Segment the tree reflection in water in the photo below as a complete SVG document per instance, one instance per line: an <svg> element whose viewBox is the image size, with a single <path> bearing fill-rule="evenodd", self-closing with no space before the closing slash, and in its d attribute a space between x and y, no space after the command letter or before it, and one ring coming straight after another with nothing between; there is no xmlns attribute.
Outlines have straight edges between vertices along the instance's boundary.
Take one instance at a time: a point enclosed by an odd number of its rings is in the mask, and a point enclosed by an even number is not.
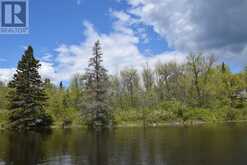
<svg viewBox="0 0 247 165"><path fill-rule="evenodd" d="M51 132L35 133L1 132L0 141L0 164L17 165L33 165L37 164L52 165L138 165L206 165L216 165L220 164L229 165L241 165L246 163L247 159L246 155L247 151L247 128L245 125L227 126L180 128L124 128L112 130L92 131L80 129L55 129Z"/></svg>

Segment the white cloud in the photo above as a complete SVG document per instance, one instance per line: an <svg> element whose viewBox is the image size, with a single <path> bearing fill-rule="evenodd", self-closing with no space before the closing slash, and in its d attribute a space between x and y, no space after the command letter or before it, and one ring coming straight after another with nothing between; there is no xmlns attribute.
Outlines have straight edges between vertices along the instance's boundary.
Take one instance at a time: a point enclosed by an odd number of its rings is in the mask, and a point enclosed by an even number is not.
<svg viewBox="0 0 247 165"><path fill-rule="evenodd" d="M158 61L166 62L175 60L181 63L185 61L185 54L194 51L206 51L217 55L219 60L242 66L247 64L247 35L246 31L247 27L247 23L244 16L247 15L247 0L238 0L234 1L230 0L159 0L116 0L119 1L128 1L131 7L125 11L109 11L114 19L112 32L106 34L97 32L94 27L90 22L84 22L84 35L85 39L79 44L70 45L66 44L62 44L57 47L54 54L46 54L40 59L42 66L40 70L42 77L46 78L50 78L54 83L63 80L69 80L74 74L83 72L87 66L88 60L92 53L92 47L95 41L99 39L101 41L104 54L104 64L110 73L114 74L125 67L131 67L140 68L147 62L152 66ZM157 34L159 34L164 40L168 42L170 47L177 51L165 52L159 54L146 53L138 48L138 44L149 42L145 27L144 25L151 26ZM0 69L0 81L9 81L16 69L13 68ZM79 5L81 0L77 0ZM151 54L151 56L146 55Z"/></svg>
<svg viewBox="0 0 247 165"><path fill-rule="evenodd" d="M40 70L40 73L43 78L48 78L57 83L57 82L66 80L70 80L72 76L78 73L83 73L88 64L88 61L92 54L92 48L96 40L100 40L102 44L104 65L108 70L112 74L116 74L122 69L126 67L133 67L139 69L146 63L150 63L150 66L154 65L157 61L161 61L166 62L175 60L182 63L185 59L185 55L182 53L177 51L171 52L164 52L160 54L153 54L152 56L148 56L144 54L139 50L138 45L139 43L144 41L147 36L145 34L145 29L138 28L135 32L131 26L137 23L135 21L129 14L122 12L111 11L112 16L116 19L113 24L113 30L110 34L98 33L92 24L86 21L83 23L84 29L84 34L85 40L81 43L72 45L62 44L55 49L55 53L51 54L46 54L40 59L42 66ZM13 72L8 71L8 73L0 74L0 79L5 79L9 80L9 78Z"/></svg>
<svg viewBox="0 0 247 165"><path fill-rule="evenodd" d="M54 82L58 82L59 80L59 76L58 78L55 72L54 67L52 63L44 62L40 61L42 62L40 62L42 66L39 70L40 73L43 78L48 78L52 80ZM0 81L6 83L10 81L13 77L13 76L16 72L16 68L0 68Z"/></svg>
<svg viewBox="0 0 247 165"><path fill-rule="evenodd" d="M13 76L13 75L15 72L15 68L0 68L0 81L5 83L9 81L10 81Z"/></svg>
<svg viewBox="0 0 247 165"><path fill-rule="evenodd" d="M247 45L247 35L246 31L247 27L247 23L244 18L247 14L247 0L241 0L181 0L125 0L132 6L126 11L132 14L139 19L139 21L143 24L153 27L154 31L158 33L164 40L168 41L170 47L174 48L179 51L191 52L192 51L203 51L213 53L220 57L221 60L231 59L231 63L237 65L247 65L247 59L246 51Z"/></svg>
<svg viewBox="0 0 247 165"><path fill-rule="evenodd" d="M128 26L130 25L123 23L129 19L126 15L122 15L122 13L118 13L120 18L117 23L118 25L114 27L115 30L109 34L100 34L96 32L92 24L88 22L84 23L85 30L84 34L86 38L84 42L79 45L62 45L56 49L58 55L55 61L59 64L57 67L57 76L63 80L67 80L71 78L74 74L78 73L82 73L87 66L89 57L91 57L92 51L92 47L95 41L99 39L101 41L104 54L104 66L108 69L111 74L114 74L126 67L130 67L141 68L144 64L148 62L152 65L158 61L162 61L166 62L176 60L179 62L184 62L185 58L184 54L176 51L172 52L166 52L148 57L141 53L137 45L139 44L140 40L138 36L131 32L126 33L126 30L131 30ZM119 30L119 26L123 29L127 29L125 30Z"/></svg>
<svg viewBox="0 0 247 165"><path fill-rule="evenodd" d="M57 78L57 73L56 75L54 64L50 62L46 62L42 61L39 63L41 64L41 68L39 70L40 75L44 78L47 78L53 81L54 82L58 82L60 80L58 76Z"/></svg>
<svg viewBox="0 0 247 165"><path fill-rule="evenodd" d="M53 58L53 55L49 53L47 53L42 57L41 58L42 61L51 62Z"/></svg>

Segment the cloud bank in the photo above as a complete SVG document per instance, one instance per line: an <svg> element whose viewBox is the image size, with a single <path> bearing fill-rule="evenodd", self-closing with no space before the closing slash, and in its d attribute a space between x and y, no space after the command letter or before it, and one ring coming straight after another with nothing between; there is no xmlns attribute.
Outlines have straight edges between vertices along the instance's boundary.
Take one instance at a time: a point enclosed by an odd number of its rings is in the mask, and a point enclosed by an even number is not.
<svg viewBox="0 0 247 165"><path fill-rule="evenodd" d="M247 23L244 18L247 14L247 0L152 0L115 0L121 4L123 1L128 3L128 7L122 11L118 11L110 10L110 14L113 19L112 31L106 34L97 32L91 22L84 21L83 26L84 37L80 44L61 44L55 49L53 54L45 54L41 60L42 67L39 71L44 78L50 78L53 82L57 82L71 79L74 74L82 73L87 66L88 60L92 53L92 47L95 41L99 39L101 41L104 54L104 64L111 74L119 73L117 72L126 67L134 67L138 69L142 67L145 63L149 63L151 66L158 61L166 62L175 60L181 63L185 61L186 55L191 52L204 52L208 54L215 54L218 58L219 62L224 61L234 66L242 67L247 64ZM174 51L165 51L159 54L147 53L139 48L139 44L148 43L149 39L145 29L146 27L150 27L163 39L159 42L168 42L170 48L174 49ZM0 81L9 81L14 70L13 68L0 69Z"/></svg>
<svg viewBox="0 0 247 165"><path fill-rule="evenodd" d="M245 18L247 14L247 0L175 0L126 0L131 7L127 11L139 19L140 22L146 25L152 26L155 32L159 34L163 39L168 41L169 45L179 51L191 52L194 51L202 51L216 54L222 61L231 61L236 65L247 65L247 32L246 34L247 24Z"/></svg>
<svg viewBox="0 0 247 165"><path fill-rule="evenodd" d="M109 11L114 19L113 26L113 30L110 34L98 33L95 29L93 24L87 21L83 22L84 32L84 36L85 40L79 44L72 45L62 44L58 46L55 50L55 54L46 54L40 59L42 66L40 69L40 73L43 78L47 78L51 79L54 83L58 83L60 81L67 81L71 79L73 75L84 72L86 67L87 67L89 58L92 56L92 47L97 40L101 40L104 55L103 58L103 64L108 70L110 74L116 74L122 69L128 67L133 67L138 69L142 68L144 64L148 63L152 66L154 64L159 61L167 62L172 61L176 61L180 63L185 62L185 57L183 53L177 51L169 52L165 52L158 54L148 55L141 53L138 47L139 42L146 40L146 36L138 31L133 30L132 25L136 23L134 19L128 14L124 12L120 11ZM13 73L15 69L5 69L0 71L0 81L8 81Z"/></svg>
<svg viewBox="0 0 247 165"><path fill-rule="evenodd" d="M79 45L60 45L56 50L57 56L55 61L58 65L56 67L57 72L55 73L57 78L61 80L68 80L75 74L84 72L84 71L87 66L89 58L92 56L92 47L96 40L100 40L102 44L102 47L104 55L103 58L104 58L103 65L108 69L109 73L113 74L117 74L121 69L128 67L134 67L139 69L146 63L154 64L158 61L162 61L166 62L171 61L184 62L185 58L184 54L176 51L172 52L164 52L160 54L156 54L151 56L147 56L141 53L137 46L140 41L140 37L128 26L130 25L125 22L129 22L127 15L121 15L124 14L120 12L118 13L114 12L113 16L117 15L120 16L114 24L114 31L109 34L101 34L96 31L92 24L88 22L84 22L84 29L85 27L84 35L86 40ZM53 71L50 72L54 73Z"/></svg>
<svg viewBox="0 0 247 165"><path fill-rule="evenodd" d="M143 23L153 26L155 31L167 39L170 44L178 49L194 50L195 49L210 49L228 47L234 50L241 50L247 42L247 35L246 31L247 27L247 23L244 18L247 14L247 0L234 0L236 1L228 0L179 0L175 1L169 0L129 0L128 2L133 6L129 11L140 18Z"/></svg>

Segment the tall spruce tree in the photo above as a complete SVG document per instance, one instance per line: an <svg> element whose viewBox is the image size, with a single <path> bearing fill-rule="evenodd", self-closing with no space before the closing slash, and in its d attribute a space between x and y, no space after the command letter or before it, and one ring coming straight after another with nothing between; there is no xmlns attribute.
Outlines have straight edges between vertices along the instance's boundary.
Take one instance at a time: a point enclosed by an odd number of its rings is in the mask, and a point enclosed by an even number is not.
<svg viewBox="0 0 247 165"><path fill-rule="evenodd" d="M89 64L86 73L86 89L87 95L86 108L88 124L95 127L102 126L106 126L110 124L111 118L111 113L109 103L109 95L108 97L109 91L109 83L107 73L107 71L102 65L103 60L102 59L103 54L100 46L100 42L98 41L94 44L93 51L93 57L89 59Z"/></svg>
<svg viewBox="0 0 247 165"><path fill-rule="evenodd" d="M9 87L13 89L9 94L10 104L9 108L10 110L10 117L9 115L10 127L18 129L35 129L42 128L50 126L52 121L50 116L45 113L44 106L47 99L44 88L44 84L41 79L38 70L41 66L38 60L36 60L33 54L33 50L31 46L29 46L22 58L19 62L17 68L16 74L14 74L13 80L9 83Z"/></svg>

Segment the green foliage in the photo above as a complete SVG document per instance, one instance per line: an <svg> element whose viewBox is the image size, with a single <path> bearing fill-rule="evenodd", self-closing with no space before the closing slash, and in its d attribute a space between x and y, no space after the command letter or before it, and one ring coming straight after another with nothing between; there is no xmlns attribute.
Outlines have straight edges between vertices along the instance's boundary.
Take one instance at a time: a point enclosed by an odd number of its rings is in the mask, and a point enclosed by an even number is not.
<svg viewBox="0 0 247 165"><path fill-rule="evenodd" d="M142 124L147 125L160 124L170 122L217 122L237 120L245 120L245 113L247 94L243 95L243 91L247 88L247 77L245 73L235 74L231 73L227 64L217 65L213 56L207 56L192 54L187 58L188 62L183 65L179 65L174 62L166 64L161 62L156 65L154 70L150 69L148 65L144 66L143 71L140 78L138 71L134 69L125 69L121 71L119 76L114 76L112 79L112 104L114 111L113 117L116 124L124 125L125 124Z"/></svg>
<svg viewBox="0 0 247 165"><path fill-rule="evenodd" d="M30 46L27 50L18 65L17 72L14 77L14 80L10 82L9 88L0 82L0 125L6 125L8 117L13 125L20 127L35 126L35 120L40 119L50 125L50 115L54 121L54 126L65 127L73 126L100 125L108 125L112 123L119 125L156 125L177 122L182 123L205 122L211 122L242 121L247 120L247 71L245 70L239 73L232 73L226 64L217 64L213 56L205 56L202 54L192 54L188 56L186 64L177 64L176 62L164 63L161 61L152 68L146 64L141 72L134 68L126 68L120 71L118 75L109 75L104 67L102 66L103 58L99 42L96 42L93 49L93 57L90 58L88 68L84 74L78 74L74 76L69 85L65 87L62 82L55 85L46 78L44 85L38 73L39 63L33 56L33 52ZM10 104L8 101L6 92L10 94ZM9 113L5 113L7 109L10 109ZM45 124L36 126L45 126Z"/></svg>
<svg viewBox="0 0 247 165"><path fill-rule="evenodd" d="M77 107L76 105L78 97L72 97L76 95L72 92L70 88L66 89L63 86L61 81L58 87L54 85L48 80L46 82L46 92L49 98L45 107L50 116L52 116L52 117L54 121L54 126L59 127L67 127L75 125L80 125L82 124L81 117L81 113Z"/></svg>
<svg viewBox="0 0 247 165"><path fill-rule="evenodd" d="M217 121L215 114L210 110L208 109L195 108L197 109L192 108L191 109L187 109L185 113L184 114L184 121L191 121L189 120L196 121L209 122L213 122Z"/></svg>
<svg viewBox="0 0 247 165"><path fill-rule="evenodd" d="M7 110L1 110L0 113L0 129L5 127L8 123L7 124L9 116L7 115L9 114Z"/></svg>
<svg viewBox="0 0 247 165"><path fill-rule="evenodd" d="M227 106L220 108L214 111L215 115L216 115L217 121L246 121L247 119L247 111L246 107L244 108L238 109L236 108L226 107Z"/></svg>
<svg viewBox="0 0 247 165"><path fill-rule="evenodd" d="M8 106L8 102L7 95L9 91L9 88L7 87L3 84L4 85L0 85L0 111L4 111L7 110Z"/></svg>
<svg viewBox="0 0 247 165"><path fill-rule="evenodd" d="M111 110L109 104L109 83L108 78L107 71L103 66L102 64L103 60L102 58L103 54L100 46L100 42L98 41L94 44L93 51L93 57L89 59L89 64L86 73L86 88L85 86L86 97L85 108L83 112L86 117L88 125L95 127L100 126L104 126L102 127L109 125L111 122Z"/></svg>
<svg viewBox="0 0 247 165"><path fill-rule="evenodd" d="M10 104L9 108L10 112L9 119L10 127L18 129L33 129L45 127L49 127L52 121L50 116L45 112L44 106L47 99L41 79L40 74L39 76L38 70L40 67L39 61L34 58L33 53L33 49L29 46L25 53L22 57L21 61L19 61L17 68L17 72L14 76L13 80L9 83L9 87L13 89L9 91Z"/></svg>
<svg viewBox="0 0 247 165"><path fill-rule="evenodd" d="M142 123L142 115L139 110L135 109L130 109L128 110L120 110L114 111L113 115L114 117L114 121L116 124L123 125L127 124L129 125L138 123Z"/></svg>

